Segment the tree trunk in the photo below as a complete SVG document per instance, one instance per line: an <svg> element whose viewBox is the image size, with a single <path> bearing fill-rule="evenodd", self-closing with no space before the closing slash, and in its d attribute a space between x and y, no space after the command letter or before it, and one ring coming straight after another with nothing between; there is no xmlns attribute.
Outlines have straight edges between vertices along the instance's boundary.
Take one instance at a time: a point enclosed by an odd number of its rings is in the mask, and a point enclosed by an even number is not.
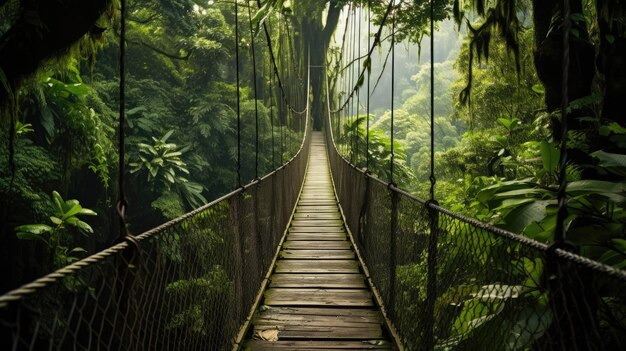
<svg viewBox="0 0 626 351"><path fill-rule="evenodd" d="M561 104L562 56L562 33L560 26L551 28L553 18L560 16L561 6L561 0L533 0L533 17L535 32L535 40L534 60L538 75L545 88L545 102L547 109L551 112L560 108ZM591 95L591 84L595 74L594 59L594 49L589 39L588 30L585 23L572 21L572 29L576 29L577 35L570 33L570 60L568 101L572 101ZM582 13L582 0L570 0L571 14ZM577 129L578 123L575 119L577 114L573 113L568 121L573 129Z"/></svg>
<svg viewBox="0 0 626 351"><path fill-rule="evenodd" d="M313 128L316 130L321 130L323 126L323 119L326 100L324 93L324 77L327 73L326 60L326 56L332 36L337 26L341 10L337 0L330 0L328 13L326 19L326 24L323 28L320 20L313 17L304 17L299 19L299 32L302 36L302 41L305 48L303 52L305 56L303 62L306 62L306 58L310 53L311 75L311 85L313 96L313 102L311 108L311 112L313 116Z"/></svg>

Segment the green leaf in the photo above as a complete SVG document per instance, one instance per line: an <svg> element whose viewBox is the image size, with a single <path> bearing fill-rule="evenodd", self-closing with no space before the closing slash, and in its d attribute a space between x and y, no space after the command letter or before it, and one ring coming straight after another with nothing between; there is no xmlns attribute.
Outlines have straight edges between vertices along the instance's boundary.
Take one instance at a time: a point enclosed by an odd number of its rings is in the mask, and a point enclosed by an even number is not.
<svg viewBox="0 0 626 351"><path fill-rule="evenodd" d="M59 225L63 224L63 220L55 216L50 216L50 219L54 224Z"/></svg>
<svg viewBox="0 0 626 351"><path fill-rule="evenodd" d="M31 224L27 225L22 225L15 228L18 238L22 239L23 238L28 240L35 236L39 236L45 233L48 233L52 231L52 227L44 224Z"/></svg>
<svg viewBox="0 0 626 351"><path fill-rule="evenodd" d="M626 176L626 155L622 154L608 153L604 151L597 151L590 154L599 161L599 166L605 168L612 173L622 176Z"/></svg>
<svg viewBox="0 0 626 351"><path fill-rule="evenodd" d="M88 251L83 248L79 247L77 247L73 248L73 249L68 252L70 253L85 253Z"/></svg>
<svg viewBox="0 0 626 351"><path fill-rule="evenodd" d="M97 216L97 213L94 211L90 209L84 208L83 207L79 213L80 215Z"/></svg>
<svg viewBox="0 0 626 351"><path fill-rule="evenodd" d="M65 211L64 210L64 203L65 203L63 199L57 191L53 191L52 194L52 198L55 211L55 213L59 215L60 216L62 216Z"/></svg>
<svg viewBox="0 0 626 351"><path fill-rule="evenodd" d="M513 232L518 233L522 232L529 224L540 221L546 217L547 213L546 209L549 204L554 201L543 200L541 201L537 201L523 205L509 212L504 218L505 228Z"/></svg>
<svg viewBox="0 0 626 351"><path fill-rule="evenodd" d="M173 128L172 130L168 131L160 140L161 142L165 143L170 137L174 132Z"/></svg>
<svg viewBox="0 0 626 351"><path fill-rule="evenodd" d="M536 93L540 95L544 95L545 94L545 90L544 86L540 83L539 83L532 86L532 90Z"/></svg>
<svg viewBox="0 0 626 351"><path fill-rule="evenodd" d="M34 240L42 238L39 235L27 232L16 232L16 237L21 240Z"/></svg>
<svg viewBox="0 0 626 351"><path fill-rule="evenodd" d="M72 217L77 214L83 209L82 206L81 207L79 203L73 203L71 207L71 208L64 213L61 219L64 220L68 219L68 218Z"/></svg>
<svg viewBox="0 0 626 351"><path fill-rule="evenodd" d="M64 86L65 90L74 95L77 96L81 97L87 95L89 91L89 88L84 84L80 83L77 83L73 84L64 84Z"/></svg>
<svg viewBox="0 0 626 351"><path fill-rule="evenodd" d="M625 189L624 183L611 182L607 181L593 180L582 180L569 183L567 187L567 192L573 195L589 194L598 193L611 193L620 194L624 193Z"/></svg>
<svg viewBox="0 0 626 351"><path fill-rule="evenodd" d="M93 233L93 229L86 223L82 221L76 217L69 217L66 222L71 225L75 227L76 227L82 231L90 234Z"/></svg>
<svg viewBox="0 0 626 351"><path fill-rule="evenodd" d="M557 170L559 165L560 155L559 149L552 144L545 141L541 142L541 156L543 164L544 169L548 172L553 172Z"/></svg>

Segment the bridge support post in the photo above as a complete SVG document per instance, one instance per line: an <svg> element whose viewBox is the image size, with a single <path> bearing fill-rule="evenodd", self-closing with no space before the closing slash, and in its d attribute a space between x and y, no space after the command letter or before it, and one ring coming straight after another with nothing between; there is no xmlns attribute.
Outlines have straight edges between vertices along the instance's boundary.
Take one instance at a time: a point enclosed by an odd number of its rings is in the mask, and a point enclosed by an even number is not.
<svg viewBox="0 0 626 351"><path fill-rule="evenodd" d="M435 326L435 304L437 297L437 248L439 232L439 214L437 210L430 205L437 205L436 200L430 200L425 204L429 213L429 225L430 231L427 254L427 281L426 304L424 314L424 341L423 339L424 350L434 350L435 344L434 332Z"/></svg>

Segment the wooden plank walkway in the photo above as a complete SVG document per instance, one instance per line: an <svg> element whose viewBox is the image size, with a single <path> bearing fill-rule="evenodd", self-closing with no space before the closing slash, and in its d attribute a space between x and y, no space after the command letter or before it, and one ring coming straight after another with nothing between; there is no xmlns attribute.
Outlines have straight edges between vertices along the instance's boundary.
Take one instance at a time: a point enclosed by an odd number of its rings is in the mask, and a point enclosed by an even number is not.
<svg viewBox="0 0 626 351"><path fill-rule="evenodd" d="M263 304L253 318L252 338L245 343L244 349L249 350L392 350L392 345L384 331L382 316L374 304L371 292L367 286L358 261L343 225L332 187L324 137L321 132L313 132L309 165L302 193L268 288L265 292Z"/></svg>

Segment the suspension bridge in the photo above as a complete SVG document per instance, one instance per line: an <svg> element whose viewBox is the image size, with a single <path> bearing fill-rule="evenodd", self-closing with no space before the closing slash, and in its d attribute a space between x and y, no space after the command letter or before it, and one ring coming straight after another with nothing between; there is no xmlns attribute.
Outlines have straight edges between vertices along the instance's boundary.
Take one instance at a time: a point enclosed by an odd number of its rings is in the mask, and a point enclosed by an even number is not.
<svg viewBox="0 0 626 351"><path fill-rule="evenodd" d="M381 180L352 163L339 151L336 140L341 118L348 114L346 107L359 98L357 83L342 104L327 85L322 131L312 131L310 78L299 92L296 84L283 88L287 80L271 55L283 112L295 115L299 122L294 124L302 137L297 153L277 169L189 213L135 236L125 232L123 192L118 206L123 234L117 244L0 296L0 350L326 350L617 350L626 348L626 273L573 253L563 242L547 245L439 207L432 190L435 185L434 156L431 152L431 198L425 201L397 187L393 180L393 113L391 123L392 144L389 180ZM124 186L124 78L120 81L120 185ZM296 110L287 99L290 93L305 101L303 110ZM238 98L238 171L241 166L241 124ZM367 67L359 67L353 81L362 81ZM369 50L370 55L380 39L380 30ZM307 62L308 70L322 67ZM270 54L272 41L266 30Z"/></svg>

